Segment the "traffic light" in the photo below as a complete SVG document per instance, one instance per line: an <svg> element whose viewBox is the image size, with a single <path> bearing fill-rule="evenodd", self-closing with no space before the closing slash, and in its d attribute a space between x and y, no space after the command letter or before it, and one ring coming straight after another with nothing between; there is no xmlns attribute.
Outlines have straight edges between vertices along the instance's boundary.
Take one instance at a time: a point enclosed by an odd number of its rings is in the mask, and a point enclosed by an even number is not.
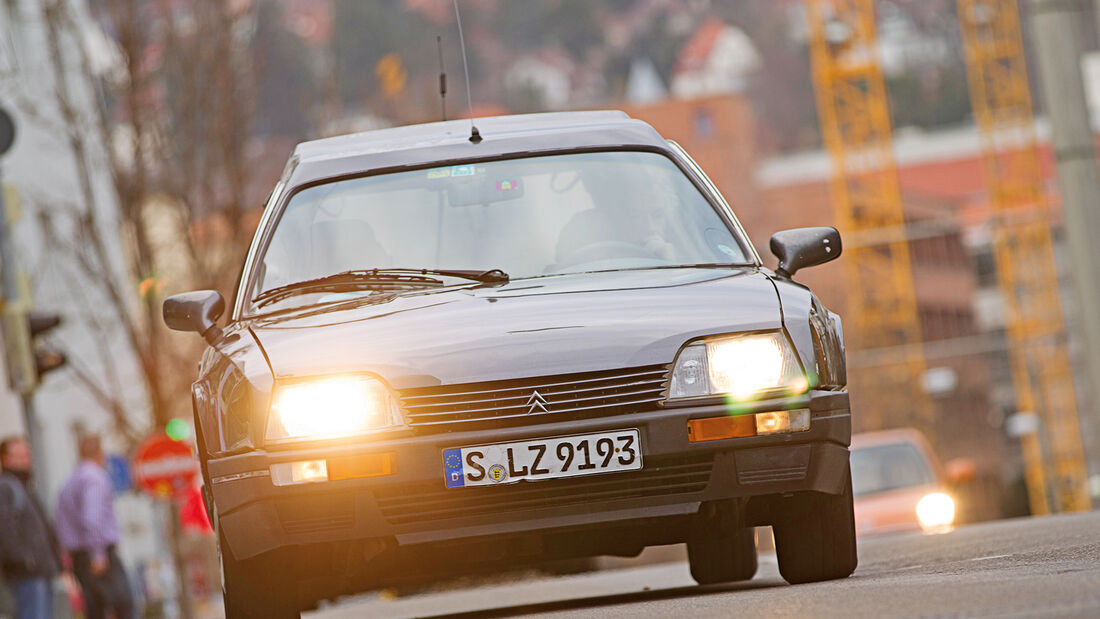
<svg viewBox="0 0 1100 619"><path fill-rule="evenodd" d="M43 375L64 365L67 361L65 354L49 346L38 342L38 338L58 326L61 322L60 316L56 314L28 311L18 302L10 302L4 305L3 318L3 330L6 358L10 384L15 391L24 395L30 395L38 385Z"/></svg>
<svg viewBox="0 0 1100 619"><path fill-rule="evenodd" d="M172 441L182 441L190 438L191 430L190 426L186 420L177 417L168 421L165 426L165 433Z"/></svg>
<svg viewBox="0 0 1100 619"><path fill-rule="evenodd" d="M60 367L67 363L67 358L65 354L45 344L37 344L36 338L57 327L61 322L61 317L57 314L37 312L28 312L27 317L27 323L34 354L36 377L38 381L47 373Z"/></svg>

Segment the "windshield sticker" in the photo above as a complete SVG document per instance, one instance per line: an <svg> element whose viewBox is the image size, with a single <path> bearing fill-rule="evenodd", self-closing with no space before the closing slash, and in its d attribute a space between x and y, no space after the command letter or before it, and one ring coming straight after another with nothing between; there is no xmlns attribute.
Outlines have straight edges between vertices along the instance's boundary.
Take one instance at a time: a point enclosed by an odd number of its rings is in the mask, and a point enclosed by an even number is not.
<svg viewBox="0 0 1100 619"><path fill-rule="evenodd" d="M428 169L427 179L435 179L468 176L473 176L480 172L484 172L484 169L480 170L474 165L469 164L465 165L457 165L448 167Z"/></svg>
<svg viewBox="0 0 1100 619"><path fill-rule="evenodd" d="M519 180L501 180L496 183L496 189L499 191L513 191L519 189Z"/></svg>

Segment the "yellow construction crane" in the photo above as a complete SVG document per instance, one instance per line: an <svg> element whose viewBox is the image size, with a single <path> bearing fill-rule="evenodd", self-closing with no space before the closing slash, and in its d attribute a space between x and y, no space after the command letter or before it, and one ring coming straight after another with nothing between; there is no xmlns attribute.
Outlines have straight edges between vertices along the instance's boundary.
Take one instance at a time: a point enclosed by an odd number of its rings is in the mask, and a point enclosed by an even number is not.
<svg viewBox="0 0 1100 619"><path fill-rule="evenodd" d="M885 361L873 374L852 375L853 401L858 403L858 421L865 430L897 425L917 426L931 435L934 429L930 403L920 386L924 368L919 317L892 141L892 129L883 77L878 60L873 0L806 0L814 83L823 141L833 164L831 187L840 231L847 238L844 261L850 289L845 319L850 349L874 353Z"/></svg>
<svg viewBox="0 0 1100 619"><path fill-rule="evenodd" d="M1087 471L1080 434L1072 371L1067 347L1050 223L1050 211L1040 164L1017 0L959 0L958 7L965 51L972 107L981 131L986 180L994 210L993 247L999 284L1006 304L1006 318L1017 410L1038 415L1047 439L1049 458L1044 458L1039 431L1022 435L1031 512L1041 514L1050 513L1047 486L1048 479L1054 483L1054 509L1061 511L1088 511Z"/></svg>

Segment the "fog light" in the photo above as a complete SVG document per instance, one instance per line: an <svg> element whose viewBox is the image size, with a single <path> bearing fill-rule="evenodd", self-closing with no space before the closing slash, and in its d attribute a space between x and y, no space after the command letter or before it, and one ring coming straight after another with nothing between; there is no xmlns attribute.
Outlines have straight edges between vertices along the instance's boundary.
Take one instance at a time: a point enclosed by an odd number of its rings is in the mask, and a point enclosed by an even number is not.
<svg viewBox="0 0 1100 619"><path fill-rule="evenodd" d="M272 464L270 470L273 483L277 486L328 481L327 464L325 460L312 460L306 461Z"/></svg>
<svg viewBox="0 0 1100 619"><path fill-rule="evenodd" d="M809 429L810 417L808 409L800 409L792 411L774 411L755 414L756 435L764 435L802 431Z"/></svg>
<svg viewBox="0 0 1100 619"><path fill-rule="evenodd" d="M775 411L773 412L757 413L755 416L756 434L761 435L789 432L789 419L788 414L784 411Z"/></svg>

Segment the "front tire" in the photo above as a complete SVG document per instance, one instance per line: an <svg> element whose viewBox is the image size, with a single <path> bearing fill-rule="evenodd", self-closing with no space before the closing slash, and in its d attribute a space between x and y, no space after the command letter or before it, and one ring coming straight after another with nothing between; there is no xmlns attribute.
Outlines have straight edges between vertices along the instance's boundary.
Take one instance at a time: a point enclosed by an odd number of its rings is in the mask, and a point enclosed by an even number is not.
<svg viewBox="0 0 1100 619"><path fill-rule="evenodd" d="M857 566L857 557L851 476L850 468L846 471L843 492L837 495L814 492L803 492L781 502L782 512L773 526L779 570L782 576L788 583L797 584L845 578L853 573Z"/></svg>
<svg viewBox="0 0 1100 619"><path fill-rule="evenodd" d="M687 546L690 571L694 580L701 585L705 585L750 580L755 575L758 566L756 542L753 527L739 527L720 534L689 540Z"/></svg>
<svg viewBox="0 0 1100 619"><path fill-rule="evenodd" d="M696 521L691 528L692 532L687 541L689 565L692 576L699 584L704 585L749 580L754 576L757 569L757 555L756 542L753 528L745 525L744 506L734 501L705 502L701 507Z"/></svg>
<svg viewBox="0 0 1100 619"><path fill-rule="evenodd" d="M287 578L287 566L272 557L259 557L241 561L235 560L223 534L219 533L219 542L222 566L224 606L227 619L271 618L276 619L301 619L294 583Z"/></svg>

